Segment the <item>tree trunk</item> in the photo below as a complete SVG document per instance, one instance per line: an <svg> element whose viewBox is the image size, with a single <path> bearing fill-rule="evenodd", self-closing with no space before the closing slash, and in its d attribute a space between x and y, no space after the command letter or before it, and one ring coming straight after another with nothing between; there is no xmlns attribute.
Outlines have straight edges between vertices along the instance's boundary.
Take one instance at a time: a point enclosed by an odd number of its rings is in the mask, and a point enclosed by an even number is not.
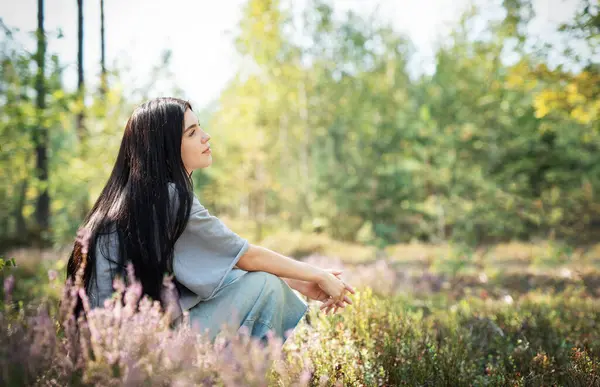
<svg viewBox="0 0 600 387"><path fill-rule="evenodd" d="M101 95L105 95L107 91L107 74L105 60L105 33L104 10L104 0L100 0L101 30L101 85L100 89Z"/></svg>
<svg viewBox="0 0 600 387"><path fill-rule="evenodd" d="M17 201L17 206L16 204L14 215L16 219L16 238L24 238L27 234L27 226L23 212L23 208L25 207L27 187L28 187L28 178L24 178L21 184L20 189L20 195Z"/></svg>
<svg viewBox="0 0 600 387"><path fill-rule="evenodd" d="M77 90L78 94L79 110L77 117L77 134L80 140L82 140L84 132L84 80L83 57L83 35L84 31L83 18L83 0L77 0L78 8L78 57L77 61L78 77Z"/></svg>
<svg viewBox="0 0 600 387"><path fill-rule="evenodd" d="M85 153L85 148L86 132L84 120L85 120L85 90L84 73L83 52L84 30L83 5L83 0L77 0L78 8L78 63L77 67L78 71L78 87L77 92L78 96L79 110L77 115L76 132L81 144L81 151ZM80 216L83 220L89 211L88 197L84 190L79 207L80 207Z"/></svg>
<svg viewBox="0 0 600 387"><path fill-rule="evenodd" d="M48 190L48 158L47 154L48 140L48 129L44 127L44 117L46 106L45 63L45 57L46 43L44 27L44 0L38 0L38 18L37 41L37 49L36 60L37 64L36 87L36 102L38 121L38 127L36 128L34 141L36 154L36 174L41 188L37 200L35 212L35 218L38 228L40 240L46 239L44 234L48 231L49 226L50 208L50 198Z"/></svg>

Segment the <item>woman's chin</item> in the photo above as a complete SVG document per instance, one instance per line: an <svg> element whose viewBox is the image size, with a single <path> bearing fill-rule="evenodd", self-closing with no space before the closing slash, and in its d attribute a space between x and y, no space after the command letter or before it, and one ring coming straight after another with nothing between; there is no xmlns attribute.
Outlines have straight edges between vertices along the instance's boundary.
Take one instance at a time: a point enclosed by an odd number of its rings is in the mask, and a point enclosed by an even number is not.
<svg viewBox="0 0 600 387"><path fill-rule="evenodd" d="M209 156L208 159L199 169L207 168L212 165L212 156Z"/></svg>

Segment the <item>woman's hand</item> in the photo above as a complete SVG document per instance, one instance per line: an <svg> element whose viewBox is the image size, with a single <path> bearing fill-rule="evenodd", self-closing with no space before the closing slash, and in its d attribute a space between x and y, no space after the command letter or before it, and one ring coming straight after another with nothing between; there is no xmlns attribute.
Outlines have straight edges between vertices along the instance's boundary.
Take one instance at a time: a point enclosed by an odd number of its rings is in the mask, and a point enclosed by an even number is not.
<svg viewBox="0 0 600 387"><path fill-rule="evenodd" d="M355 289L340 279L345 287L342 300L337 299L334 297L328 297L323 300L323 304L320 306L320 310L322 310L327 314L331 311L333 311L333 314L337 313L338 309L346 307L345 303L352 304L351 299L344 293L348 290L351 294L355 294ZM329 272L339 278L342 272L341 270L329 270Z"/></svg>
<svg viewBox="0 0 600 387"><path fill-rule="evenodd" d="M323 290L316 282L311 282L301 281L302 286L297 286L296 290L297 290L302 294L310 299L318 301L324 302L330 299L330 296L326 293ZM343 300L337 303L337 305L342 308L345 307L345 303L352 304L351 300L346 294ZM326 271L339 278L343 271L330 269ZM349 285L345 284L346 288L350 293L354 294L355 290Z"/></svg>
<svg viewBox="0 0 600 387"><path fill-rule="evenodd" d="M317 284L320 289L329 296L330 296L321 307L322 310L326 308L326 313L333 309L335 313L339 307L343 307L347 297L345 293L349 291L354 294L355 292L353 288L345 283L330 271L325 271L323 276L318 280Z"/></svg>

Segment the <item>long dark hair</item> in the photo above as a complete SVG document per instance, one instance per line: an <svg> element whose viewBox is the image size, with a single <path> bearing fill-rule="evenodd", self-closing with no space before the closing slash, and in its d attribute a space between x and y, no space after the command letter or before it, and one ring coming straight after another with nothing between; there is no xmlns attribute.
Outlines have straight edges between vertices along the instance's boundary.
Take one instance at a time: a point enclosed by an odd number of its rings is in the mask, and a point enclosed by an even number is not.
<svg viewBox="0 0 600 387"><path fill-rule="evenodd" d="M88 292L96 282L96 248L98 236L117 233L119 254L109 258L118 270L112 275L121 275L126 279L125 268L130 262L133 266L136 279L141 282L143 293L155 300L160 300L164 275L172 272L172 265L174 244L182 233L189 218L193 195L192 181L185 168L181 156L181 145L185 111L192 106L186 101L174 98L159 98L147 102L137 107L126 124L118 155L110 177L96 202L84 220L82 226L89 235L87 255L83 253L81 243L76 242L67 265L67 278L75 282L78 269L83 271L83 284ZM176 192L172 199L169 191L174 187Z"/></svg>

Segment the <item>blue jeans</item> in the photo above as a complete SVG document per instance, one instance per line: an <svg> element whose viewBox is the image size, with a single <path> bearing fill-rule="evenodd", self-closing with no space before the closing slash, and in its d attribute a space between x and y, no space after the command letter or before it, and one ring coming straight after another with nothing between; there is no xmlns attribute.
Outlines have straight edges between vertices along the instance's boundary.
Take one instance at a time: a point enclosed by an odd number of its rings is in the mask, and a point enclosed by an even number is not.
<svg viewBox="0 0 600 387"><path fill-rule="evenodd" d="M189 310L190 325L201 332L209 335L210 339L214 340L225 324L237 329L244 327L251 336L267 341L267 332L271 331L285 341L291 330L295 328L308 309L307 305L287 284L277 276L264 272L248 272L234 268L226 277L223 284L214 297L209 300L201 302Z"/></svg>

